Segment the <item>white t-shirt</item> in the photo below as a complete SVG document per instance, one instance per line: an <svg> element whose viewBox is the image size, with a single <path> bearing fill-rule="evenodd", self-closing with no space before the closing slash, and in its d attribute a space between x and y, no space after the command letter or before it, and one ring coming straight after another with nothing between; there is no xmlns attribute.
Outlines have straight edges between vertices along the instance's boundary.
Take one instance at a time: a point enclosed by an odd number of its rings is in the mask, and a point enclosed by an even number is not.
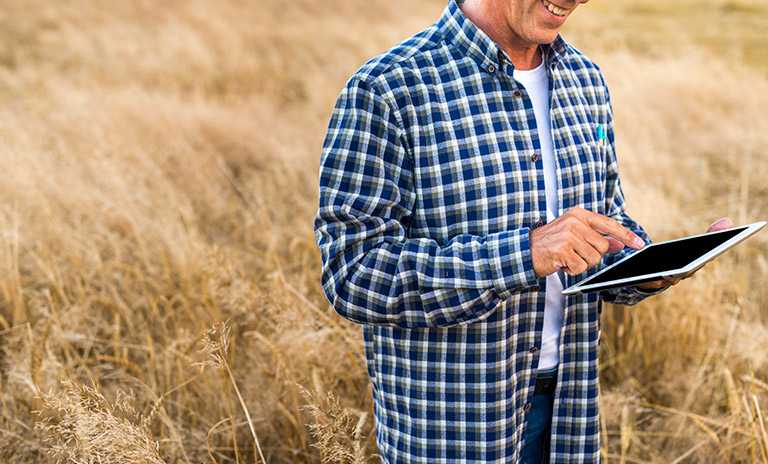
<svg viewBox="0 0 768 464"><path fill-rule="evenodd" d="M559 210L557 193L558 189L556 173L556 160L551 132L550 111L550 98L548 78L546 68L543 63L533 70L514 70L514 78L523 85L532 101L541 147L541 154L545 184L547 217L547 222L554 220L559 214ZM555 367L559 364L559 340L562 327L565 303L565 298L561 293L564 288L562 271L546 277L546 297L541 352L538 370L545 370Z"/></svg>

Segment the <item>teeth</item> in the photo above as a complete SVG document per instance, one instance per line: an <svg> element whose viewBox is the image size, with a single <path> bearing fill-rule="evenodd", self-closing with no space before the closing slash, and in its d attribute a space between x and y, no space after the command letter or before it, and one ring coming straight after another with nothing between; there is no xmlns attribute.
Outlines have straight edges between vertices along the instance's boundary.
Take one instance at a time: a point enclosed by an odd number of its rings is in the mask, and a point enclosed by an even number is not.
<svg viewBox="0 0 768 464"><path fill-rule="evenodd" d="M558 16L563 16L568 10L561 8L558 7L546 0L542 0L542 2L547 9L554 14Z"/></svg>

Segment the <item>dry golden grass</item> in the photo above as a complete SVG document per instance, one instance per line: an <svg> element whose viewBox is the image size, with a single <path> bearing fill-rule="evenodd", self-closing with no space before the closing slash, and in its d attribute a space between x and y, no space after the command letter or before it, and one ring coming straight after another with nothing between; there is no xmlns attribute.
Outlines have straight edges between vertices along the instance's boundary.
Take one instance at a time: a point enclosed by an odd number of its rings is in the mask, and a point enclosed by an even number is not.
<svg viewBox="0 0 768 464"><path fill-rule="evenodd" d="M403 0L254 2L189 0L104 2L80 0L56 3L0 1L0 174L0 462L216 462L309 462L363 462L375 453L369 389L359 328L333 314L320 290L318 254L312 233L319 151L334 100L347 77L368 58L436 20L443 1L409 2ZM645 2L594 0L573 18L566 35L601 65L611 88L617 120L623 181L631 212L657 240L702 231L711 221L728 214L739 223L768 218L768 170L763 151L768 142L767 11L761 0ZM768 233L763 232L680 286L635 308L604 308L601 366L605 462L768 462L765 414L768 407ZM126 444L139 454L124 454Z"/></svg>

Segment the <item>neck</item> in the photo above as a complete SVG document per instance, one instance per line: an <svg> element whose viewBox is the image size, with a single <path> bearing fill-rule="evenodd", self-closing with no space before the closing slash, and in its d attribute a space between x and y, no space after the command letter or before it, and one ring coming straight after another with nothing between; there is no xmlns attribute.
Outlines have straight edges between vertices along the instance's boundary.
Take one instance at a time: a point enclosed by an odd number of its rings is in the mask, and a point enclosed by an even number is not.
<svg viewBox="0 0 768 464"><path fill-rule="evenodd" d="M460 8L467 18L471 21L502 49L512 61L516 69L525 70L534 69L542 63L542 54L538 44L526 42L518 37L505 22L503 17L496 8L486 2L474 0L467 0L460 4Z"/></svg>

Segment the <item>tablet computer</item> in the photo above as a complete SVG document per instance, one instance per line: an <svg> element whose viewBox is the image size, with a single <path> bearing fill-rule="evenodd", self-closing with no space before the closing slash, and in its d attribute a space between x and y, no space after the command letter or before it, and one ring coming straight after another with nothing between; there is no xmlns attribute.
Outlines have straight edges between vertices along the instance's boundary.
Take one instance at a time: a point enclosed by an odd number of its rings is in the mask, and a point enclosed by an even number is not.
<svg viewBox="0 0 768 464"><path fill-rule="evenodd" d="M751 224L720 231L663 242L651 244L619 261L563 291L564 295L594 292L615 288L625 287L655 281L686 277L729 249L754 234L765 226L766 221Z"/></svg>

